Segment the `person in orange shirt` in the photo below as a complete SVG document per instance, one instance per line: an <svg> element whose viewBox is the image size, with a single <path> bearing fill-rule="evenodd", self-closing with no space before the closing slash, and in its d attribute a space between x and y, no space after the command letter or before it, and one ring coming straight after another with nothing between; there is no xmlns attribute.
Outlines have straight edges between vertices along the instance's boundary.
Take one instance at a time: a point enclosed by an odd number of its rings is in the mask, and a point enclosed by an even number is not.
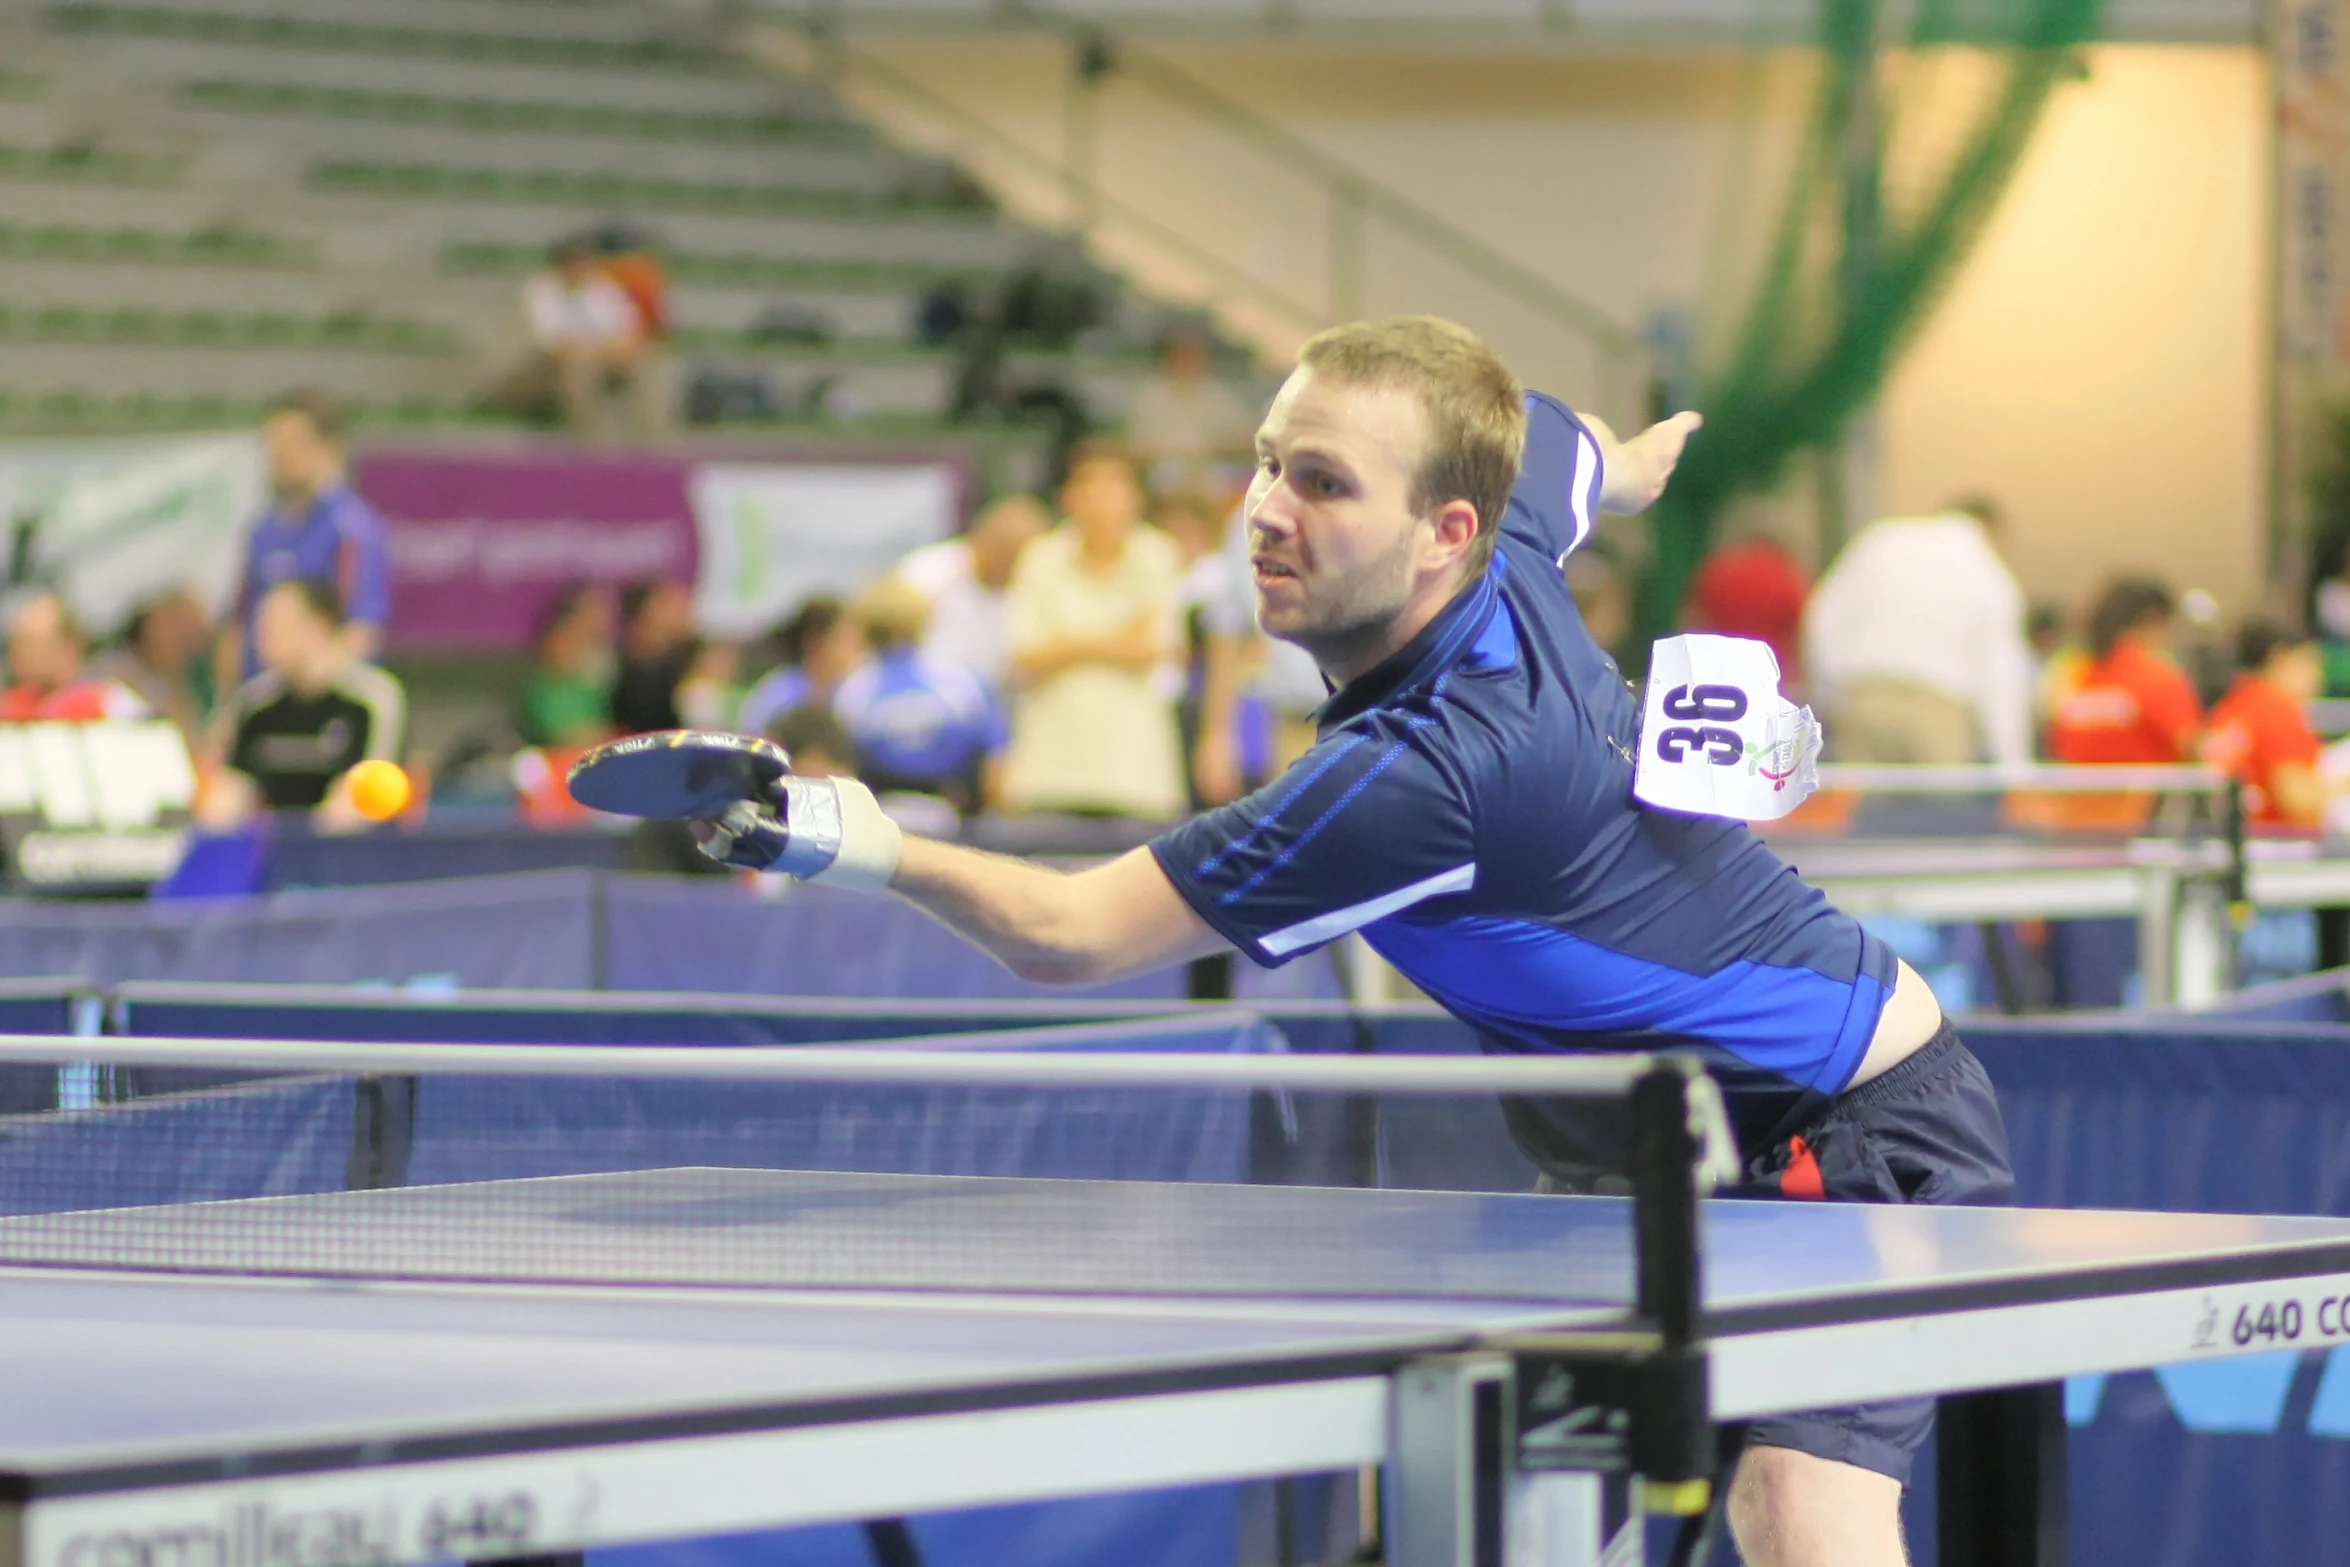
<svg viewBox="0 0 2350 1567"><path fill-rule="evenodd" d="M2321 744L2306 715L2306 704L2320 694L2324 683L2323 655L2317 642L2277 621L2252 620L2240 630L2237 651L2239 672L2230 690L2214 708L2203 748L2204 761L2241 782L2247 822L2313 828L2323 823L2328 792L2317 767Z"/></svg>
<svg viewBox="0 0 2350 1567"><path fill-rule="evenodd" d="M2166 652L2176 607L2168 589L2151 578L2115 581L2100 598L2089 623L2091 660L2077 687L2060 702L2051 725L2050 745L2056 761L2077 764L2174 764L2192 759L2204 713L2191 681Z"/></svg>
<svg viewBox="0 0 2350 1567"><path fill-rule="evenodd" d="M148 717L150 709L142 699L118 681L86 673L87 640L64 603L53 593L42 593L25 602L8 628L6 652L11 685L0 696L0 722L58 721L73 722Z"/></svg>

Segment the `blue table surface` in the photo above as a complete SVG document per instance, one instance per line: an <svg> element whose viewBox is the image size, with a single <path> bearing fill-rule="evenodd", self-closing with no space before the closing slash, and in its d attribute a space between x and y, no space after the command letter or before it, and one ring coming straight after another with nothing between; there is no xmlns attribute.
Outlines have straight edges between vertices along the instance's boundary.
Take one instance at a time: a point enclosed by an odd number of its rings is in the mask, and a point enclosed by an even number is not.
<svg viewBox="0 0 2350 1567"><path fill-rule="evenodd" d="M80 1251L192 1267L252 1265L349 1273L345 1280L0 1270L0 1468L31 1473L135 1456L237 1451L347 1436L354 1442L646 1413L780 1405L1081 1378L1408 1356L1472 1342L1484 1333L1615 1321L1628 1297L1627 1204L1613 1200L1410 1192L690 1169L0 1220L0 1261ZM1705 1218L1706 1300L1713 1313L1813 1301L1899 1316L1939 1289L2072 1288L2089 1297L2149 1287L2143 1270L2183 1265L2302 1273L2350 1271L2350 1220L2112 1212L1886 1208L1711 1202Z"/></svg>
<svg viewBox="0 0 2350 1567"><path fill-rule="evenodd" d="M1393 1358L1464 1342L1493 1311L1438 1303L1117 1305L1104 1302L448 1286L426 1287L140 1277L23 1270L0 1272L0 1472L35 1474L117 1464L609 1420L1149 1373L1201 1372L1346 1354Z"/></svg>

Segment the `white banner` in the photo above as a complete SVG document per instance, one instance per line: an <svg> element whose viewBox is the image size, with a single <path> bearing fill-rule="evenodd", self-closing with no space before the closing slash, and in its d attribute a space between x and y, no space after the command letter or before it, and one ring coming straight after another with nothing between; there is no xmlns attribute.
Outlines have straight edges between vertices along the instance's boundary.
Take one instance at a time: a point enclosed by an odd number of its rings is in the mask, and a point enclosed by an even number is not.
<svg viewBox="0 0 2350 1567"><path fill-rule="evenodd" d="M248 435L137 442L0 445L0 521L7 523L6 548L25 537L32 585L55 588L94 636L111 636L141 602L178 587L189 587L216 614L226 608L237 587L247 532L268 503L266 468L259 440Z"/></svg>
<svg viewBox="0 0 2350 1567"><path fill-rule="evenodd" d="M703 630L720 637L748 637L763 631L813 593L852 594L912 550L951 535L958 527L962 476L952 464L717 464L698 465L689 487L701 555L696 607Z"/></svg>

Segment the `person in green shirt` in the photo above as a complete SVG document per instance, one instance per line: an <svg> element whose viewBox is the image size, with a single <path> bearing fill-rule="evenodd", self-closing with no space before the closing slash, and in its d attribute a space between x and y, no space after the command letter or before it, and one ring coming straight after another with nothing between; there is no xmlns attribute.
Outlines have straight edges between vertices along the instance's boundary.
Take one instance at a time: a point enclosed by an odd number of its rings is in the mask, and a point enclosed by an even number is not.
<svg viewBox="0 0 2350 1567"><path fill-rule="evenodd" d="M614 735L610 709L612 603L608 592L597 585L581 585L565 590L543 616L534 642L536 664L522 691L516 717L518 733L527 745L569 749L590 746Z"/></svg>

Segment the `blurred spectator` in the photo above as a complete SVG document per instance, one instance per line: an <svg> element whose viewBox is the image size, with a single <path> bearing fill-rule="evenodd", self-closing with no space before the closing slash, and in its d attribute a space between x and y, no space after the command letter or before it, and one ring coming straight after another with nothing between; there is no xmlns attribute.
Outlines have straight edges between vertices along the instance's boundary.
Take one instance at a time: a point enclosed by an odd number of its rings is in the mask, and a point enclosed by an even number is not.
<svg viewBox="0 0 2350 1567"><path fill-rule="evenodd" d="M2310 618L2319 638L2325 668L2326 696L2350 698L2350 535L2335 535L2321 540L2315 551L2311 569Z"/></svg>
<svg viewBox="0 0 2350 1567"><path fill-rule="evenodd" d="M737 643L726 640L698 641L674 696L681 723L688 728L715 730L727 728L734 719L745 695L740 682L742 647Z"/></svg>
<svg viewBox="0 0 2350 1567"><path fill-rule="evenodd" d="M1156 680L1176 650L1180 559L1173 541L1141 521L1143 490L1132 454L1109 442L1088 442L1075 449L1061 499L1067 519L1022 552L1009 592L1011 643L1018 690L1004 781L1005 803L1015 809L1054 809L1164 819L1179 813L1185 801L1175 714Z"/></svg>
<svg viewBox="0 0 2350 1567"><path fill-rule="evenodd" d="M600 225L591 238L605 275L627 296L647 339L656 342L667 339L670 329L668 275L653 234L632 224L616 222Z"/></svg>
<svg viewBox="0 0 2350 1567"><path fill-rule="evenodd" d="M262 666L251 642L259 598L277 583L300 578L332 583L344 608L344 636L355 659L372 660L380 651L390 608L391 571L387 531L378 513L348 485L344 409L338 400L323 392L305 389L285 394L265 419L261 431L276 505L259 520L250 537L233 626L222 638L215 659L217 690L226 691L259 672Z"/></svg>
<svg viewBox="0 0 2350 1567"><path fill-rule="evenodd" d="M2043 752L2047 750L2047 737L2058 709L2078 687L2090 661L2083 646L2071 634L2069 617L2061 605L2040 602L2028 610L2027 635L2034 661L2034 714Z"/></svg>
<svg viewBox="0 0 2350 1567"><path fill-rule="evenodd" d="M1631 597L1623 572L1609 553L1588 544L1570 556L1564 569L1569 590L1587 631L1597 645L1614 657L1621 657L1625 640L1630 636L1633 623Z"/></svg>
<svg viewBox="0 0 2350 1567"><path fill-rule="evenodd" d="M123 632L123 645L97 662L96 673L133 691L153 715L171 720L193 748L200 744L212 696L206 655L212 645L213 627L203 605L185 588L155 597L135 609Z"/></svg>
<svg viewBox="0 0 2350 1567"><path fill-rule="evenodd" d="M809 777L860 777L860 756L849 730L829 707L801 706L780 713L765 732L765 737L784 749L790 756L794 773Z"/></svg>
<svg viewBox="0 0 2350 1567"><path fill-rule="evenodd" d="M610 720L620 734L640 733L681 727L676 694L697 654L692 590L684 584L666 579L643 579L625 586L619 598L620 637L619 660L609 703Z"/></svg>
<svg viewBox="0 0 2350 1567"><path fill-rule="evenodd" d="M783 663L758 681L742 701L736 725L745 733L764 733L781 713L803 706L830 708L839 685L865 661L867 651L862 628L840 599L827 594L809 597L774 635Z"/></svg>
<svg viewBox="0 0 2350 1567"><path fill-rule="evenodd" d="M981 510L964 535L914 550L897 565L894 572L925 598L930 611L924 651L965 664L1000 694L1007 688L1011 668L1005 594L1022 549L1052 526L1052 516L1040 500L1023 492L1005 495Z"/></svg>
<svg viewBox="0 0 2350 1567"><path fill-rule="evenodd" d="M120 681L87 672L85 635L61 599L53 593L42 593L23 604L8 628L7 651L10 685L0 697L0 722L83 721L150 717L149 704Z"/></svg>
<svg viewBox="0 0 2350 1567"><path fill-rule="evenodd" d="M1762 641L1772 648L1785 685L1791 689L1800 682L1800 636L1808 584L1793 556L1775 539L1756 534L1729 541L1710 552L1698 569L1682 612L1683 629Z"/></svg>
<svg viewBox="0 0 2350 1567"><path fill-rule="evenodd" d="M1212 375L1207 340L1197 330L1172 331L1163 342L1159 369L1139 388L1127 420L1128 440L1140 463L1147 467L1153 485L1161 490L1212 488L1218 465L1244 459L1253 446L1257 420L1254 413Z"/></svg>
<svg viewBox="0 0 2350 1567"><path fill-rule="evenodd" d="M584 583L567 589L543 613L534 642L535 663L521 693L516 716L516 730L525 744L571 750L591 746L612 735L613 653L612 643L613 601L607 587Z"/></svg>
<svg viewBox="0 0 2350 1567"><path fill-rule="evenodd" d="M1210 585L1223 577L1221 547L1229 510L1204 491L1178 489L1159 492L1151 502L1150 523L1175 543L1184 572Z"/></svg>
<svg viewBox="0 0 2350 1567"><path fill-rule="evenodd" d="M668 431L665 367L657 341L627 290L610 275L591 240L577 236L560 241L551 251L549 266L526 282L521 302L528 346L494 391L492 401L520 415L539 419L558 411L571 431L585 442L602 443L610 434L607 399L614 392L626 392L635 406L643 440L659 441Z"/></svg>
<svg viewBox="0 0 2350 1567"><path fill-rule="evenodd" d="M228 774L205 816L213 826L241 818L257 808L275 811L312 810L323 827L354 827L366 825L335 786L354 764L367 759L398 759L405 741L405 695L394 676L358 660L343 633L343 606L332 582L299 578L275 584L262 596L254 628L264 671L236 691L223 707L218 728L225 734Z"/></svg>
<svg viewBox="0 0 2350 1567"><path fill-rule="evenodd" d="M2223 611L2215 595L2204 589L2192 588L2180 594L2177 605L2177 639L2172 648L2173 657L2187 676L2205 710L2218 702L2232 686L2237 670L2237 648L2224 627Z"/></svg>
<svg viewBox="0 0 2350 1567"><path fill-rule="evenodd" d="M2307 717L2306 704L2321 694L2324 678L2322 655L2316 641L2276 621L2252 620L2240 630L2237 647L2238 675L2226 695L2213 709L2202 749L2204 761L2241 781L2247 821L2317 828L2325 818L2328 792L2317 767L2322 746Z"/></svg>
<svg viewBox="0 0 2350 1567"><path fill-rule="evenodd" d="M1001 707L984 682L964 665L927 653L921 646L926 614L921 596L900 579L887 576L860 597L854 614L872 656L839 684L831 707L855 745L863 780L878 792L898 791L937 795L966 815L979 810L989 794L983 774L1007 739Z"/></svg>
<svg viewBox="0 0 2350 1567"><path fill-rule="evenodd" d="M1226 803L1242 792L1245 769L1241 754L1245 718L1237 706L1254 631L1254 591L1243 561L1237 564L1224 547L1226 531L1243 531L1233 510L1200 491L1173 491L1159 497L1152 508L1153 523L1175 543L1184 567L1178 596L1182 635L1182 677L1178 691L1178 725L1193 809ZM1233 610L1235 600L1246 613L1245 621Z"/></svg>
<svg viewBox="0 0 2350 1567"><path fill-rule="evenodd" d="M2051 748L2057 761L2080 764L2170 764L2191 759L2204 713L2191 683L2168 654L2175 604L2166 586L2150 578L2126 578L2109 585L2093 611L2089 631L2090 662L2077 689L2061 704L2052 727Z"/></svg>
<svg viewBox="0 0 2350 1567"><path fill-rule="evenodd" d="M1878 520L1856 534L1815 586L1803 621L1803 666L1823 715L1833 761L1863 763L1962 764L1982 759L2017 766L2031 760L2031 658L2024 636L2024 599L2015 578L1995 547L1997 507L1980 498L1963 500L1941 515Z"/></svg>

